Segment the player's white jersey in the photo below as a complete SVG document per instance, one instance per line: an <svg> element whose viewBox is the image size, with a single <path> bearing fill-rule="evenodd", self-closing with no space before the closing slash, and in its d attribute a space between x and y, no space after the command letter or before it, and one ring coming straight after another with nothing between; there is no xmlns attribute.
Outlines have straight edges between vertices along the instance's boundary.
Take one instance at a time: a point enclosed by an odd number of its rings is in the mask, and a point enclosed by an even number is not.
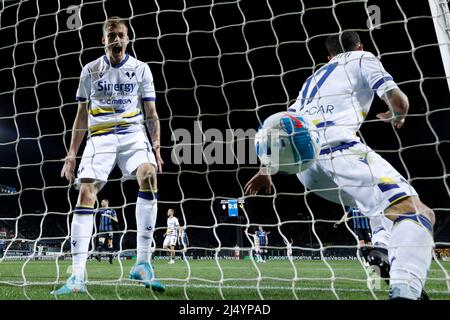
<svg viewBox="0 0 450 320"><path fill-rule="evenodd" d="M179 221L178 220L176 217L172 217L167 219L167 236L175 236L175 238L178 234Z"/></svg>
<svg viewBox="0 0 450 320"><path fill-rule="evenodd" d="M258 251L259 251L260 247L259 237L255 234L251 234L252 238L253 236L255 250Z"/></svg>
<svg viewBox="0 0 450 320"><path fill-rule="evenodd" d="M97 136L111 134L122 134L142 130L143 117L142 112L142 101L155 101L155 93L152 74L148 65L126 54L125 58L117 65L112 66L105 55L87 64L81 72L80 81L76 96L78 101L89 101L89 112L88 123L90 136Z"/></svg>
<svg viewBox="0 0 450 320"><path fill-rule="evenodd" d="M323 146L332 145L339 142L356 141L360 140L356 133L369 111L375 92L381 97L384 93L397 87L392 77L384 68L379 60L371 53L363 51L352 51L337 55L306 80L295 103L289 107L289 111L296 112L312 121L318 128Z"/></svg>

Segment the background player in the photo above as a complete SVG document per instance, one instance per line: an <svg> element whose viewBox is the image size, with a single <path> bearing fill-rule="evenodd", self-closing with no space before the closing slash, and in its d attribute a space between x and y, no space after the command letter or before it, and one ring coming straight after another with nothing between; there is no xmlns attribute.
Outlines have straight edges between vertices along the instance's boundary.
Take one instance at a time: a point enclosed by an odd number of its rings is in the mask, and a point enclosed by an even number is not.
<svg viewBox="0 0 450 320"><path fill-rule="evenodd" d="M332 226L336 228L345 221L351 220L351 224L353 232L355 233L358 239L361 250L362 255L367 263L367 257L369 250L368 246L372 245L371 239L372 237L369 220L366 216L363 215L359 209L360 208L350 207L343 216L340 221L339 221Z"/></svg>
<svg viewBox="0 0 450 320"><path fill-rule="evenodd" d="M248 233L246 230L246 233L249 237L251 242L252 240L254 247L255 262L256 260L257 264L259 262L263 262L260 252L261 250L259 240L259 238L257 234L257 230L256 229L254 233Z"/></svg>
<svg viewBox="0 0 450 320"><path fill-rule="evenodd" d="M287 252L287 256L289 260L292 260L293 256L292 246L293 242L293 240L291 237L289 241L287 239L283 238L283 241L286 246Z"/></svg>
<svg viewBox="0 0 450 320"><path fill-rule="evenodd" d="M175 246L177 242L178 237L181 237L181 228L180 228L178 219L174 216L174 209L168 209L167 214L167 227L166 231L164 235L163 249L171 248L170 249L170 254L171 258L169 262L169 264L171 264L175 263Z"/></svg>
<svg viewBox="0 0 450 320"><path fill-rule="evenodd" d="M312 166L297 175L303 185L325 199L348 206L360 208L362 212L368 216L375 216L381 211L395 223L392 229L389 251L390 269L390 299L419 299L421 295L432 259L434 212L421 202L416 191L390 164L361 141L357 134L359 128L369 111L375 92L390 107L387 112L377 114L378 118L393 125L397 130L403 127L409 107L408 98L398 87L390 74L386 72L380 61L372 54L363 50L363 46L357 33L351 31L327 38L325 44L329 53L329 62L319 69L306 80L295 103L287 111L296 112L313 122L319 130L322 146L319 158ZM271 178L263 167L245 186L246 193L255 194L262 188L270 192L271 188Z"/></svg>
<svg viewBox="0 0 450 320"><path fill-rule="evenodd" d="M184 227L180 226L180 232L179 239L178 237L180 247L183 249L182 253L183 255L183 259L186 260L185 253L185 251L189 245L189 241L186 230L186 227Z"/></svg>
<svg viewBox="0 0 450 320"><path fill-rule="evenodd" d="M268 245L268 234L271 232L266 232L261 225L258 228L257 232L256 230L256 236L257 236L261 252L261 258L262 256L261 262L266 263L268 251L267 247Z"/></svg>
<svg viewBox="0 0 450 320"><path fill-rule="evenodd" d="M109 263L112 264L113 262L113 232L114 230L113 225L113 221L118 224L118 218L116 213L114 209L109 207L109 200L104 198L101 202L101 208L97 211L100 216L100 222L98 240L97 252L101 252L105 249L109 251ZM100 253L95 256L98 261L101 261Z"/></svg>
<svg viewBox="0 0 450 320"><path fill-rule="evenodd" d="M141 281L145 286L160 291L166 290L163 285L155 281L150 260L150 247L157 215L157 182L156 173L161 171L163 162L160 155L160 126L155 104L155 92L152 74L148 65L130 56L126 51L129 41L127 23L119 17L111 17L104 23L102 40L106 54L91 62L83 67L77 92L78 108L73 127L70 147L61 172L61 177L65 177L69 182L73 181L77 154L86 131L88 131L88 138L78 170L76 182L80 190L71 225L71 245L73 272L63 287L51 293L56 295L77 292L86 292L84 277L88 250L94 222L93 210L97 195L107 181L109 174L117 163L125 178L136 178L139 186L136 205L137 245L137 261L130 273L130 278ZM152 142L148 141L143 123L145 123Z"/></svg>

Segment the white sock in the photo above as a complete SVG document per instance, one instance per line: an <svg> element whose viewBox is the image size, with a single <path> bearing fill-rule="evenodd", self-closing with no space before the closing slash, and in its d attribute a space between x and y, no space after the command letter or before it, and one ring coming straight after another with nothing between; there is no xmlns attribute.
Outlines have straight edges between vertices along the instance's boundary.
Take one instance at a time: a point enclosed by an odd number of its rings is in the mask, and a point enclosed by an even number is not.
<svg viewBox="0 0 450 320"><path fill-rule="evenodd" d="M372 232L372 237L371 239L374 246L379 246L388 247L390 241L393 222L387 218L383 215L379 215L374 217L370 218L370 224Z"/></svg>
<svg viewBox="0 0 450 320"><path fill-rule="evenodd" d="M138 196L136 206L137 241L137 263L143 263L150 262L151 248L151 244L157 216L157 193L149 190L140 190Z"/></svg>
<svg viewBox="0 0 450 320"><path fill-rule="evenodd" d="M409 214L408 217L403 216L396 220L392 229L391 239L389 247L389 261L391 265L390 276L390 281L391 295L394 297L399 297L411 299L418 299L425 284L427 274L431 264L432 256L432 250L434 243L432 233L432 226L428 219L421 216L418 220L415 214ZM426 228L417 221L419 220L428 228Z"/></svg>
<svg viewBox="0 0 450 320"><path fill-rule="evenodd" d="M76 207L71 226L71 241L72 265L72 274L84 280L85 271L86 267L86 262L93 229L94 217L93 212L93 208L81 207ZM83 212L83 214L77 213L75 212Z"/></svg>

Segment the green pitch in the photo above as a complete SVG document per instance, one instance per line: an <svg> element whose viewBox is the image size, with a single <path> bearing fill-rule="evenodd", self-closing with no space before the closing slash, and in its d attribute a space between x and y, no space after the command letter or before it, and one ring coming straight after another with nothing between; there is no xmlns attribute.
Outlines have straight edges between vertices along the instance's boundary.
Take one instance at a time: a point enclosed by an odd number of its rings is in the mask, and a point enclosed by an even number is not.
<svg viewBox="0 0 450 320"><path fill-rule="evenodd" d="M59 297L61 299L97 299L101 300L130 299L194 299L241 299L245 300L268 299L292 299L311 300L320 299L327 300L332 299L373 300L374 298L367 285L366 273L358 261L294 261L292 265L288 260L278 261L270 260L265 263L254 264L248 260L191 260L187 263L178 259L175 264L168 265L166 260L154 260L155 271L159 280L167 285L167 291L160 295L127 279L133 263L131 260L115 261L111 266L107 261L89 261L87 266L89 277L88 294L81 294ZM4 261L0 263L0 299L5 300L28 299L56 299L49 292L66 280L69 275L71 261L33 261L26 262L22 261ZM433 262L426 287L431 299L441 299L450 300L450 279L445 280L450 271L450 262L440 262L445 271L437 263ZM380 299L387 299L387 285L381 280L378 288L374 286L373 293Z"/></svg>

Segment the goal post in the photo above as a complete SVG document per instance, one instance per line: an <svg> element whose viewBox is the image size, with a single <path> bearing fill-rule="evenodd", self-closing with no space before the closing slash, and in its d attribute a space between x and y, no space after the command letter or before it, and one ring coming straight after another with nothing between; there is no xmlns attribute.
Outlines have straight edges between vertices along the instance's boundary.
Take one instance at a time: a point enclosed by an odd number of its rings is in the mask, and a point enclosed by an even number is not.
<svg viewBox="0 0 450 320"><path fill-rule="evenodd" d="M443 63L448 84L450 91L450 13L448 4L448 0L429 0L429 4L431 13L433 20L435 30L439 45L439 49L441 54L442 63Z"/></svg>

